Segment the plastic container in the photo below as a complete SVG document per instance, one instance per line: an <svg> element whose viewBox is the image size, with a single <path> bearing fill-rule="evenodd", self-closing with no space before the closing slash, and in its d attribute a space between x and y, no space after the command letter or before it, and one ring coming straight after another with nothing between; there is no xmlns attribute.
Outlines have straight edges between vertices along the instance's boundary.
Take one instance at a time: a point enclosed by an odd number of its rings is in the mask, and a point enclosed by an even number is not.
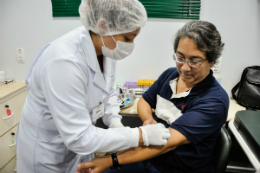
<svg viewBox="0 0 260 173"><path fill-rule="evenodd" d="M129 88L137 88L137 82L131 82L131 87Z"/></svg>
<svg viewBox="0 0 260 173"><path fill-rule="evenodd" d="M140 88L137 88L134 90L135 94L138 98L141 97L144 92L144 89Z"/></svg>
<svg viewBox="0 0 260 173"><path fill-rule="evenodd" d="M150 85L150 80L144 80L143 84L144 82L144 87L142 88L146 90L149 89Z"/></svg>
<svg viewBox="0 0 260 173"><path fill-rule="evenodd" d="M121 108L126 108L132 106L137 97L135 95L126 93L123 93L118 96L118 100L117 100L120 104L120 108L123 109ZM125 103L121 102L124 100L128 102Z"/></svg>
<svg viewBox="0 0 260 173"><path fill-rule="evenodd" d="M116 86L116 91L117 95L121 94L123 91L122 92L123 84L121 83L117 83Z"/></svg>
<svg viewBox="0 0 260 173"><path fill-rule="evenodd" d="M137 83L135 82L125 82L124 87L127 88L137 88Z"/></svg>
<svg viewBox="0 0 260 173"><path fill-rule="evenodd" d="M9 116L12 115L12 111L9 109L9 105L5 105L7 115Z"/></svg>
<svg viewBox="0 0 260 173"><path fill-rule="evenodd" d="M15 144L16 144L16 137L14 132L11 133L12 137L12 143Z"/></svg>
<svg viewBox="0 0 260 173"><path fill-rule="evenodd" d="M144 81L145 80L141 79L137 81L137 87L139 88L143 88L144 84Z"/></svg>

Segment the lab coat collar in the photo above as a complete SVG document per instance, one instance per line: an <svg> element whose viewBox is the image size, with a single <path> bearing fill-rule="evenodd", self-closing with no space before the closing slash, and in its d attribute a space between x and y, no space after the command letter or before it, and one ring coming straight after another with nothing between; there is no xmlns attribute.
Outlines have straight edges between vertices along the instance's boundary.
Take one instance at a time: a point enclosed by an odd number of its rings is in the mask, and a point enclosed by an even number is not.
<svg viewBox="0 0 260 173"><path fill-rule="evenodd" d="M108 94L109 94L109 90L108 92L106 85L107 87L107 84L104 78L103 72L102 74L101 71L99 67L99 66L98 62L96 65L97 65L95 74L94 75L93 82L100 88Z"/></svg>
<svg viewBox="0 0 260 173"><path fill-rule="evenodd" d="M83 27L81 27L81 41L83 48L85 55L86 53L87 59L87 63L88 65L94 73L93 81L95 84L109 95L112 93L110 93L111 85L111 79L114 78L115 72L115 67L116 61L111 59L112 58L104 57L103 58L103 73L101 73L101 72L97 58L97 57L93 43L90 35L88 31Z"/></svg>
<svg viewBox="0 0 260 173"><path fill-rule="evenodd" d="M109 83L110 81L110 85L108 86L107 84L107 87L109 87L109 92L113 94L113 93L116 88L115 80L116 68L117 60L112 59L108 57L104 57L104 65L105 63L104 70L104 74L106 82Z"/></svg>
<svg viewBox="0 0 260 173"><path fill-rule="evenodd" d="M95 84L109 95L113 93L112 86L113 80L115 76L115 68L116 64L115 60L113 60L107 57L103 57L103 72L102 74L99 65L99 63L95 63L97 64L96 71L94 75L94 77L93 81Z"/></svg>
<svg viewBox="0 0 260 173"><path fill-rule="evenodd" d="M87 57L86 60L89 67L90 67L95 73L98 66L96 65L99 65L97 61L97 57L94 45L92 41L91 37L89 33L85 28L83 25L81 28L80 26L80 41L81 39L82 48L84 52Z"/></svg>
<svg viewBox="0 0 260 173"><path fill-rule="evenodd" d="M115 77L116 69L117 60L112 59L108 57L104 57L103 59L104 63L103 62L104 66L104 75L106 82L108 82Z"/></svg>

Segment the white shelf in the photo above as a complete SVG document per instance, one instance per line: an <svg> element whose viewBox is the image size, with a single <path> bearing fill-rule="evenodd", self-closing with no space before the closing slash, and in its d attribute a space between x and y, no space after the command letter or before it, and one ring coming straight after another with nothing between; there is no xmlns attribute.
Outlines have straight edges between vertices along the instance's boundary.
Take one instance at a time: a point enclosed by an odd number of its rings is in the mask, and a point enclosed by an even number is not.
<svg viewBox="0 0 260 173"><path fill-rule="evenodd" d="M237 140L241 147L244 151L251 163L256 170L259 170L260 168L260 163L256 157L247 144L241 135L237 130L235 126L234 125L234 119L229 122L229 127L232 132Z"/></svg>

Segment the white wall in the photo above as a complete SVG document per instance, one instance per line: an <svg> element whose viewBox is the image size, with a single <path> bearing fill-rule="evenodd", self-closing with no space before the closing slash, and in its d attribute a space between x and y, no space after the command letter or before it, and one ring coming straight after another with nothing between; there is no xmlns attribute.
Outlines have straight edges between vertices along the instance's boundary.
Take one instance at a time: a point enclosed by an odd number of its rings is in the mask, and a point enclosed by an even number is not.
<svg viewBox="0 0 260 173"><path fill-rule="evenodd" d="M223 53L223 67L221 72L222 80L221 84L228 93L230 95L231 90L233 87L240 79L243 69L248 66L256 65L260 65L260 56L259 52L260 48L260 0L206 0L202 0L201 20L209 21L215 24L220 32L220 33L225 44L226 44Z"/></svg>
<svg viewBox="0 0 260 173"><path fill-rule="evenodd" d="M51 10L51 0L0 0L0 70L4 70L8 77L13 77L19 81L23 81L25 78L30 65L40 48L52 40L81 25L79 18L53 18ZM201 19L214 23L222 35L223 40L226 44L223 54L223 62L221 71L222 85L229 94L232 87L239 81L242 71L246 66L255 65L260 65L260 59L258 51L260 48L260 0L202 0ZM135 41L136 47L132 55L125 60L119 61L117 73L117 82L131 81L135 81L142 78L156 79L167 67L175 66L172 57L173 51L172 40L177 30L190 20L168 19L149 19L147 25L142 29L140 34ZM15 51L19 47L25 48L26 64L20 64L16 62Z"/></svg>

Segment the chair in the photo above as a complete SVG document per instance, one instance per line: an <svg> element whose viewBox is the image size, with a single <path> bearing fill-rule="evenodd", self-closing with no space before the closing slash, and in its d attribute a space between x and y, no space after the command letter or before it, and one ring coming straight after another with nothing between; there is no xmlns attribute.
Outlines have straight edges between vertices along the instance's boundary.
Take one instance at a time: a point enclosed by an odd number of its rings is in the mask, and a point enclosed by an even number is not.
<svg viewBox="0 0 260 173"><path fill-rule="evenodd" d="M220 134L217 140L214 151L213 160L213 169L215 173L224 173L226 169L228 162L229 155L231 147L231 139L229 134L225 128L223 127L222 126Z"/></svg>

